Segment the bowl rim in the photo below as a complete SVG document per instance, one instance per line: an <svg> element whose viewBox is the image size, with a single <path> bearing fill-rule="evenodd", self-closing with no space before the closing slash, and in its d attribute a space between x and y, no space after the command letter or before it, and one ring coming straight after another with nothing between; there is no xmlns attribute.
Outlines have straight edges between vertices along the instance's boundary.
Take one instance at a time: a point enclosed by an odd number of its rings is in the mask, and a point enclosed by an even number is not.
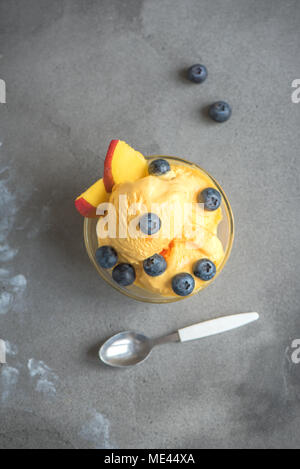
<svg viewBox="0 0 300 469"><path fill-rule="evenodd" d="M212 283L219 275L225 266L230 256L232 250L235 233L235 225L233 213L225 191L213 176L199 165L183 158L174 156L160 155L144 156L148 160L159 158L164 158L177 161L185 164L189 166L193 166L201 171L205 174L212 180L222 196L222 201L224 204L229 223L229 236L228 243L223 260L218 269L216 274L213 279L206 284L199 290L197 290L186 297L177 296L177 297L153 298L142 298L136 295L129 290L123 289L111 279L111 281L104 276L101 269L97 263L94 254L90 248L88 227L91 222L90 218L84 218L84 223L83 230L85 247L90 260L103 280L123 295L140 302L158 304L164 304L176 302L189 298L199 293Z"/></svg>

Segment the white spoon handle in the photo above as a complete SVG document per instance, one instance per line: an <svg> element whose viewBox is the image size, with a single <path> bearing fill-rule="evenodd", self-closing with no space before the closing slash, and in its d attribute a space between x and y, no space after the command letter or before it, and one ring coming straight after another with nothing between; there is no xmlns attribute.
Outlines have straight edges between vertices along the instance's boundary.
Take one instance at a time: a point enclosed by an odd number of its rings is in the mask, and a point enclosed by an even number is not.
<svg viewBox="0 0 300 469"><path fill-rule="evenodd" d="M259 314L255 312L251 312L249 313L245 313L228 316L200 323L178 330L179 337L181 342L185 342L210 336L225 332L242 326L250 323L259 319Z"/></svg>

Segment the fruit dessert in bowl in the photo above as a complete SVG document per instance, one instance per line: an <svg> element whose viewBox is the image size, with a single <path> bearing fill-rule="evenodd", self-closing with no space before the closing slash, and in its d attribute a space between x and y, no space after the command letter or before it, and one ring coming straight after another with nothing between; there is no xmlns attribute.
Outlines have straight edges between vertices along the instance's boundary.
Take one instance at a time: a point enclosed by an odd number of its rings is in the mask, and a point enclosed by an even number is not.
<svg viewBox="0 0 300 469"><path fill-rule="evenodd" d="M88 255L102 278L120 292L135 299L155 303L165 303L177 301L190 296L202 290L212 282L222 270L229 256L232 247L234 232L233 215L225 193L213 177L197 165L180 158L167 156L155 156L145 157L124 142L114 139L109 146L104 166L104 176L75 200L76 209L84 216L84 237Z"/></svg>

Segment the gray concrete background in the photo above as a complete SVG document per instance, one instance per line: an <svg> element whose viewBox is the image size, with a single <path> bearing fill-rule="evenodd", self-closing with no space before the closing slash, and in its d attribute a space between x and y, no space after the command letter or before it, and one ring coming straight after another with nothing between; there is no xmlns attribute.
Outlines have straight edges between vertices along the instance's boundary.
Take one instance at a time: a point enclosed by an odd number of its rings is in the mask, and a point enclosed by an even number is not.
<svg viewBox="0 0 300 469"><path fill-rule="evenodd" d="M292 81L300 76L300 3L295 0L144 0L72 0L0 0L0 77L7 83L7 105L0 104L0 161L1 214L0 337L12 344L6 372L2 369L0 384L0 448L249 448L300 447L300 365L291 363L292 341L300 337L299 284L299 130L300 104L291 103ZM82 239L82 220L73 207L73 198L101 174L104 154L112 137L122 139L146 154L161 153L185 157L202 165L225 187L236 218L236 239L230 261L216 282L197 296L175 305L147 305L121 296L101 281L87 258ZM97 363L97 346L114 332L131 328L156 336L214 316L254 310L261 313L261 322L235 332L189 344L165 346L140 367L124 371L111 370ZM218 98L228 100L233 106L232 119L222 126L209 121L202 109ZM210 76L203 85L192 85L184 79L182 70L198 61L206 64Z"/></svg>

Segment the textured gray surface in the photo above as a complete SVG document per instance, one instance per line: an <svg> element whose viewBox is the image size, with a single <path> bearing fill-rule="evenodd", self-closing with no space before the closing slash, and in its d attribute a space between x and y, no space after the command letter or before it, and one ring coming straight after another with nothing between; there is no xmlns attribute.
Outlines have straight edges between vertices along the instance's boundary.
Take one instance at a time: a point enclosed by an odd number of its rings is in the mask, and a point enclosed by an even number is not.
<svg viewBox="0 0 300 469"><path fill-rule="evenodd" d="M0 448L115 448L300 447L300 366L290 361L292 339L300 338L299 283L299 128L300 106L291 102L291 81L299 77L300 5L297 0L184 0L116 0L112 1L80 0L0 0L0 77L7 81L7 105L1 105L0 149L1 225L1 293L0 336L15 346L8 358L9 368L0 377ZM98 278L84 251L81 218L74 211L72 198L99 175L110 138L121 138L146 154L160 153L182 156L200 164L216 177L228 194L236 218L236 238L232 255L222 275L205 292L178 304L160 306L137 303L119 295ZM98 364L96 350L103 339L117 331L132 328L153 335L171 332L176 328L219 315L257 309L261 314L261 322L244 329L196 343L168 346L154 352L152 358L138 368L115 372ZM215 126L202 112L206 105L219 98L232 102L233 116L227 124ZM189 84L183 77L182 69L199 60L207 65L210 78L201 86Z"/></svg>

